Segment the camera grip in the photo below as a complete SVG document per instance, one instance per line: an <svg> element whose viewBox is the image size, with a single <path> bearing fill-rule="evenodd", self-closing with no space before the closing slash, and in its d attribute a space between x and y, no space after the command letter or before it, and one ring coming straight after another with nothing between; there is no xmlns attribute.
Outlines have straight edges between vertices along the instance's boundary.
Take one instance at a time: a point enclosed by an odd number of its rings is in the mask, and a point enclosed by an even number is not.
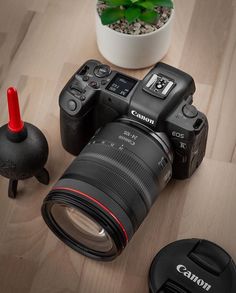
<svg viewBox="0 0 236 293"><path fill-rule="evenodd" d="M60 127L62 144L65 149L70 153L77 156L88 142L93 134L94 130L92 119L91 111L85 114L84 116L80 117L73 117L68 114L63 110L61 108L60 113Z"/></svg>

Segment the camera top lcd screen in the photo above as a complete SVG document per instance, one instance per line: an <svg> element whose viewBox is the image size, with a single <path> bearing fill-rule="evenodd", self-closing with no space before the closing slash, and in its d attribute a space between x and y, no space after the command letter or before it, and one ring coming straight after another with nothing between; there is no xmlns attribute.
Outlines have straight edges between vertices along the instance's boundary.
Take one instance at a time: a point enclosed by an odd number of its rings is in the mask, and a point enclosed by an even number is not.
<svg viewBox="0 0 236 293"><path fill-rule="evenodd" d="M114 93L124 97L127 97L128 95L136 84L137 82L137 80L127 77L121 74L116 74L115 76L109 84L106 89Z"/></svg>

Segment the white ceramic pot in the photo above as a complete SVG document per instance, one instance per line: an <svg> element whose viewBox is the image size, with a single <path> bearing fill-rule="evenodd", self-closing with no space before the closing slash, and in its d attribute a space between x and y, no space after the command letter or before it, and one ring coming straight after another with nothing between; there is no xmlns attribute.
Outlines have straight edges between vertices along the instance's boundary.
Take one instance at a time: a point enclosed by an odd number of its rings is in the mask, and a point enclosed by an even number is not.
<svg viewBox="0 0 236 293"><path fill-rule="evenodd" d="M102 25L101 20L97 12L96 13L96 23L97 43L100 53L110 62L120 67L132 69L144 68L152 65L159 61L166 55L171 43L171 37L173 22L174 14L174 10L173 8L170 18L166 24L162 27L156 31L142 35L131 35L120 33L116 31L111 29L107 26Z"/></svg>

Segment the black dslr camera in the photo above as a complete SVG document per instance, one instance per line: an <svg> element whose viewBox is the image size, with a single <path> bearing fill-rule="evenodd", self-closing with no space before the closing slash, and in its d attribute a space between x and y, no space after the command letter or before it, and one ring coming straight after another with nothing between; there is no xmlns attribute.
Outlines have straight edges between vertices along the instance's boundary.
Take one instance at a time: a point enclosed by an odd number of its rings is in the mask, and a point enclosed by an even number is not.
<svg viewBox="0 0 236 293"><path fill-rule="evenodd" d="M73 75L60 94L60 114L61 136L64 148L73 155L79 155L58 182L45 200L42 210L45 221L58 237L70 246L80 252L91 257L104 260L110 260L117 256L123 249L146 216L158 194L166 185L171 178L184 179L190 177L200 164L205 154L208 130L207 118L192 105L192 96L195 91L195 84L193 78L185 73L164 63L158 63L141 81L110 69L110 67L95 60L89 60Z"/></svg>
<svg viewBox="0 0 236 293"><path fill-rule="evenodd" d="M63 90L60 96L61 120L61 135L64 148L70 153L77 156L83 148L89 141L96 130L124 115L131 120L137 121L141 123L156 132L163 132L167 135L173 149L174 156L173 169L173 178L183 179L190 177L204 157L208 130L207 118L192 105L192 96L195 91L195 85L193 79L187 74L177 69L162 63L158 63L146 76L142 81L140 81L115 71L111 71L110 67L94 60L90 60L83 65L70 80Z"/></svg>

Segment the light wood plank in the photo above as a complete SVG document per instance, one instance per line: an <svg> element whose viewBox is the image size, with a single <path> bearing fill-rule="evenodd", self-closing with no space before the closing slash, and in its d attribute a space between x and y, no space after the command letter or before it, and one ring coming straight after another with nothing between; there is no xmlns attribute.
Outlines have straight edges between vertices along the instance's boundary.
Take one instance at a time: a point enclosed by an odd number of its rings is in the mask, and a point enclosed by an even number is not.
<svg viewBox="0 0 236 293"><path fill-rule="evenodd" d="M209 84L214 83L224 55L224 50L228 37L234 11L233 9L232 0L220 1L222 0L209 0L207 1L196 1L191 22L189 26L188 34L181 60L180 67L193 75L197 82Z"/></svg>
<svg viewBox="0 0 236 293"><path fill-rule="evenodd" d="M236 35L235 31L236 25L236 5L234 8L234 16L232 19L232 25L229 34L229 38L226 44L223 58L213 90L207 113L210 121L210 127L211 127L209 135L208 151L207 155L214 159L232 162L236 145L236 117L235 113L236 107L236 85L235 81L236 71Z"/></svg>

